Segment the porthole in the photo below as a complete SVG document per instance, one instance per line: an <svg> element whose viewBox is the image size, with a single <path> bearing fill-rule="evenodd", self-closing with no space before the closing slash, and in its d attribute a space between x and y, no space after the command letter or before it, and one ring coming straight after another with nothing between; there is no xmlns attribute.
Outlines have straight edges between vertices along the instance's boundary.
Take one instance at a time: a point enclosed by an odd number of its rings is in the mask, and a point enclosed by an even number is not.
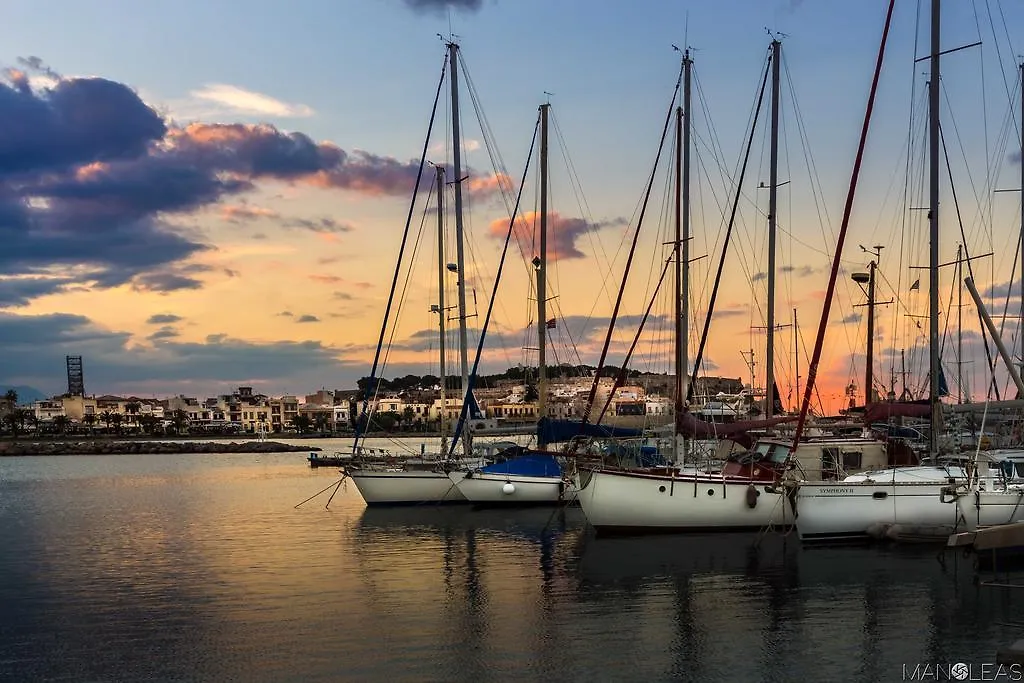
<svg viewBox="0 0 1024 683"><path fill-rule="evenodd" d="M713 489L709 489L708 488L707 493L709 496L713 496L714 495L714 491Z"/></svg>

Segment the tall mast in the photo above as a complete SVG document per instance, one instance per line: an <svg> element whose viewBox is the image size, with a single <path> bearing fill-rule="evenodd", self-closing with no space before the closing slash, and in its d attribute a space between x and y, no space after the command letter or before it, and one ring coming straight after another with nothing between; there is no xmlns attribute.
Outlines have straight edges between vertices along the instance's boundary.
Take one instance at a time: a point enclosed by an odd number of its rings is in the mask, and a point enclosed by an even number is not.
<svg viewBox="0 0 1024 683"><path fill-rule="evenodd" d="M435 167L436 173L438 264L438 304L439 324L439 343L440 359L439 363L440 383L440 403L439 428L441 436L441 453L447 453L446 411L447 407L446 389L445 346L446 333L445 328L446 307L445 302L445 278L446 266L444 248L444 224L443 220L444 182L444 167L439 165Z"/></svg>
<svg viewBox="0 0 1024 683"><path fill-rule="evenodd" d="M771 419L773 414L775 393L774 366L775 298L775 269L776 247L778 147L779 121L780 62L781 43L776 39L771 42L772 58L772 88L771 97L772 107L771 124L768 235L767 293L767 334L766 365L766 400L765 419Z"/></svg>
<svg viewBox="0 0 1024 683"><path fill-rule="evenodd" d="M929 432L929 455L934 458L938 453L938 439L941 428L941 408L938 394L940 371L939 342L939 160L940 52L940 0L931 0L931 53L929 89L929 232L930 238L929 261L929 400L931 408L931 428Z"/></svg>
<svg viewBox="0 0 1024 683"><path fill-rule="evenodd" d="M875 281L878 256L869 262L868 288L866 357L865 366L865 409L872 401L874 350L874 341Z"/></svg>
<svg viewBox="0 0 1024 683"><path fill-rule="evenodd" d="M1020 233L1022 241L1021 246L1021 282L1022 302L1024 302L1024 60L1020 65L1021 89L1021 130L1020 151L1021 155L1020 164L1020 185L1021 207L1021 218ZM1018 333L1021 345L1021 369L1020 374L1024 376L1024 312L1022 312L1021 323L1021 329Z"/></svg>
<svg viewBox="0 0 1024 683"><path fill-rule="evenodd" d="M957 267L956 265L957 276L957 366L958 404L964 404L963 360L962 327L962 294L963 266L961 258L964 245L960 244L957 250Z"/></svg>
<svg viewBox="0 0 1024 683"><path fill-rule="evenodd" d="M459 47L455 42L448 44L450 57L451 101L452 115L455 218L455 229L457 260L459 337L461 372L461 382L463 402L469 402L469 370L465 278L463 217L462 180L459 107L458 102L458 79L457 58ZM463 434L464 456L469 457L472 452L470 429L464 429Z"/></svg>
<svg viewBox="0 0 1024 683"><path fill-rule="evenodd" d="M691 82L692 61L687 48L683 58L684 74L683 107L677 109L676 200L676 224L677 254L676 273L677 289L674 299L678 308L676 337L677 349L677 375L676 416L680 415L683 409L683 397L689 395L689 362L688 358L689 336L688 312L689 308L689 252L690 230L690 180ZM673 448L678 449L677 439L673 439ZM684 460L686 455L686 442L684 441ZM674 454L674 462L681 462Z"/></svg>
<svg viewBox="0 0 1024 683"><path fill-rule="evenodd" d="M794 357L795 369L795 395L799 401L800 391L799 357L799 339L797 313L797 309L794 307L792 321L793 331Z"/></svg>
<svg viewBox="0 0 1024 683"><path fill-rule="evenodd" d="M538 334L538 420L546 416L547 395L546 348L547 322L546 301L547 216L548 128L549 103L540 104L541 124L540 173L540 221L539 254L534 262L537 280ZM546 443L538 430L538 447L544 447Z"/></svg>

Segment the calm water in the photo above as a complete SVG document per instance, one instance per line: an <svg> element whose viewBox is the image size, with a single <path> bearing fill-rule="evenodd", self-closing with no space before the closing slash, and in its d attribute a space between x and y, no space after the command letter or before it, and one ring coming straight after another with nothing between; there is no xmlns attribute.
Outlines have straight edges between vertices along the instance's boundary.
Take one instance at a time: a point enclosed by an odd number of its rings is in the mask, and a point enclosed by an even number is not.
<svg viewBox="0 0 1024 683"><path fill-rule="evenodd" d="M354 486L340 490L328 510L326 494L296 509L294 505L339 478L335 469L309 469L302 453L263 455L100 456L0 458L0 678L7 680L139 681L536 680L739 681L902 680L902 665L926 662L992 662L996 649L1024 635L1024 591L977 585L970 561L951 555L943 568L934 549L800 549L794 540L771 536L756 549L753 535L593 539L579 511L474 511L457 509L366 510Z"/></svg>

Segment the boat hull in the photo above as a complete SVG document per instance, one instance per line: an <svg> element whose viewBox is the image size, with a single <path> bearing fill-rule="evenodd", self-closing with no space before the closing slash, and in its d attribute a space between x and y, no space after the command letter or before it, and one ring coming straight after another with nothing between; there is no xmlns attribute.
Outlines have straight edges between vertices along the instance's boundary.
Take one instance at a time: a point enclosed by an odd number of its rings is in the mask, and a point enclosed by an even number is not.
<svg viewBox="0 0 1024 683"><path fill-rule="evenodd" d="M796 528L802 542L866 541L886 535L886 529L899 525L907 529L930 529L937 539L947 537L958 529L959 510L949 496L942 497L942 491L950 484L938 481L916 482L861 482L826 482L800 483L796 496Z"/></svg>
<svg viewBox="0 0 1024 683"><path fill-rule="evenodd" d="M789 527L793 522L793 511L784 491L768 482L730 481L719 476L690 476L674 477L631 471L595 470L585 474L577 497L589 522L599 534L625 534L757 530L769 527Z"/></svg>
<svg viewBox="0 0 1024 683"><path fill-rule="evenodd" d="M969 530L992 526L1009 524L1024 521L1024 488L1015 487L1005 490L986 491L974 490L960 496L957 501L959 512Z"/></svg>
<svg viewBox="0 0 1024 683"><path fill-rule="evenodd" d="M493 473L473 472L468 476L460 472L454 472L449 474L453 483L465 499L477 506L506 506L559 505L567 502L572 498L570 488L561 477L513 475Z"/></svg>
<svg viewBox="0 0 1024 683"><path fill-rule="evenodd" d="M367 506L431 504L447 504L468 503L466 499L455 484L452 476L443 472L425 471L356 471L348 473ZM456 477L464 475L464 472L451 473Z"/></svg>

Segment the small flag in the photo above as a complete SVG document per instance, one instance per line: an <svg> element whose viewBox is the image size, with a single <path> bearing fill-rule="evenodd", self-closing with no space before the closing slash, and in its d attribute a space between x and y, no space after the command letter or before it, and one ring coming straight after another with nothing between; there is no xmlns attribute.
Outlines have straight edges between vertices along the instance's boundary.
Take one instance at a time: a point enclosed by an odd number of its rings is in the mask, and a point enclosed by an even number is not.
<svg viewBox="0 0 1024 683"><path fill-rule="evenodd" d="M910 286L910 291L920 290L920 280L918 279Z"/></svg>
<svg viewBox="0 0 1024 683"><path fill-rule="evenodd" d="M549 329L555 329L556 327L556 318L551 318L553 319L549 319L546 323L546 328Z"/></svg>

